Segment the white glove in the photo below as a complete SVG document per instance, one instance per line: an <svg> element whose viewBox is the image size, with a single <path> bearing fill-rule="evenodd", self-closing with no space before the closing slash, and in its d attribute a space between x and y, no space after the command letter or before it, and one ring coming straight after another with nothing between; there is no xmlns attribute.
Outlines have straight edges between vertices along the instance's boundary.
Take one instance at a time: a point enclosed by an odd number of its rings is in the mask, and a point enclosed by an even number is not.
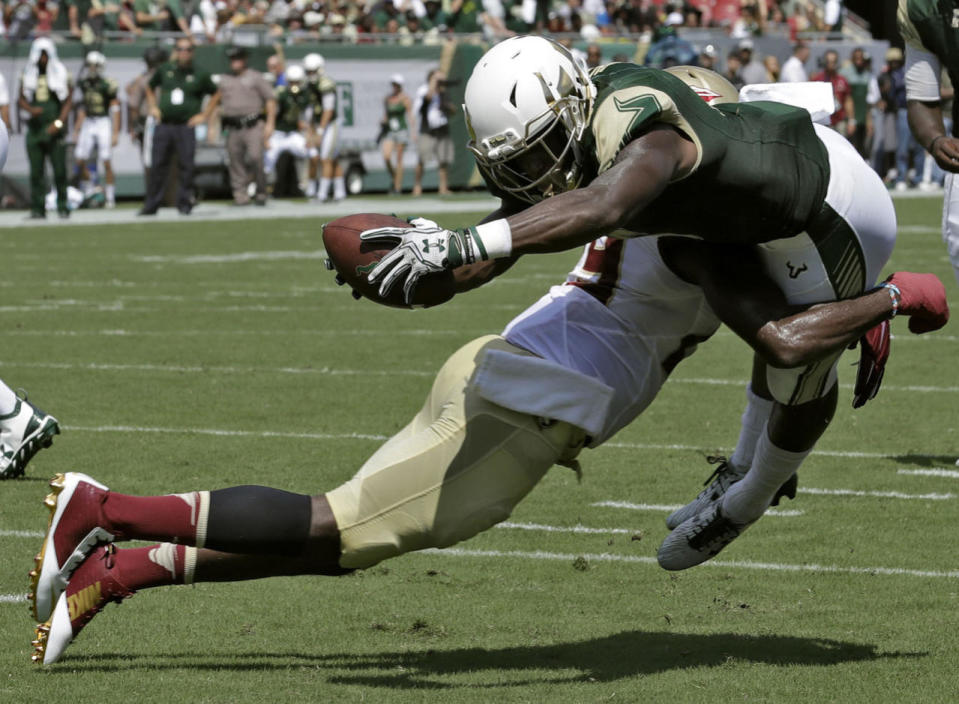
<svg viewBox="0 0 959 704"><path fill-rule="evenodd" d="M367 276L370 283L375 283L382 278L378 294L385 298L397 281L405 276L403 288L406 303L411 305L414 289L419 279L424 275L451 269L474 262L477 258L474 243L475 235L471 229L461 230L446 230L431 220L416 218L410 221L411 227L386 227L367 230L359 234L362 241L384 241L396 244L395 248L381 259L379 263Z"/></svg>

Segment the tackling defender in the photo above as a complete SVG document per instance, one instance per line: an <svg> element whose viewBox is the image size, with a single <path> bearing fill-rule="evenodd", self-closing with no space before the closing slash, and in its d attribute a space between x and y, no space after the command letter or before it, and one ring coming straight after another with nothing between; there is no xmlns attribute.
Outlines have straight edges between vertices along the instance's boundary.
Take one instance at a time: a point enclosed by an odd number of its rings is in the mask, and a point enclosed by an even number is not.
<svg viewBox="0 0 959 704"><path fill-rule="evenodd" d="M117 145L120 132L120 105L117 95L118 87L116 81L103 75L106 60L102 52L92 51L87 54L85 61L86 74L77 82L83 99L78 111L74 131L74 137L76 144L75 155L79 168L81 189L87 196L91 186L88 164L95 148L99 159L103 161L106 207L115 208L115 176L112 168L111 149Z"/></svg>

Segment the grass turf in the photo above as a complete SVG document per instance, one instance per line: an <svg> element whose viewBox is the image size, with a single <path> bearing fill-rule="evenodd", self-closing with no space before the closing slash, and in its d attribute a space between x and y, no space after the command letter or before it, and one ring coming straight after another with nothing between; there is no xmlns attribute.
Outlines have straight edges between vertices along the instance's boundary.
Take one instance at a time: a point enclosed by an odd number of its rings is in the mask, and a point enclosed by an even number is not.
<svg viewBox="0 0 959 704"><path fill-rule="evenodd" d="M24 480L0 484L0 701L272 702L299 701L670 701L953 701L959 688L957 628L959 565L953 545L959 483L951 476L903 474L899 470L957 469L956 334L950 329L916 339L898 319L883 392L859 412L850 409L853 352L841 361L841 404L835 420L802 470L799 499L780 507L791 514L766 517L711 564L678 574L665 573L651 562L665 533L662 508L691 499L710 469L701 458L735 443L750 357L744 344L724 330L681 365L648 412L601 449L584 453L582 485L568 469L554 468L504 527L495 528L447 552L409 555L350 577L282 579L149 590L97 617L57 665L43 670L29 663L32 622L22 595L47 514L40 504L52 473L78 469L128 493L163 493L254 482L312 494L339 484L418 409L437 368L457 346L480 334L495 332L567 272L576 253L527 258L496 283L429 311L396 311L353 300L322 269L318 223L290 221L5 230L0 249L5 266L0 313L4 339L0 376L60 419L65 432L33 461ZM939 200L897 201L903 233L888 269L930 270L940 274L955 305L959 298L939 235ZM886 496L809 493L811 489L890 493ZM446 225L468 224L478 214L437 217ZM614 507L616 501L647 506L642 510Z"/></svg>

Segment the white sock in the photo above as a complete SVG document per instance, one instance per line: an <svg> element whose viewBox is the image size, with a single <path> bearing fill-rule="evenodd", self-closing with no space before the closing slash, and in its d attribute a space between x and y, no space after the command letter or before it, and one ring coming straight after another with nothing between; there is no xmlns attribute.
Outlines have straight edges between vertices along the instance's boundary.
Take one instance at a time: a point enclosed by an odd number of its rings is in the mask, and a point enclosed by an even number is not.
<svg viewBox="0 0 959 704"><path fill-rule="evenodd" d="M735 449L729 461L734 466L741 470L748 469L752 464L757 442L764 429L773 407L773 401L761 398L752 392L751 385L747 385L746 393L747 405L742 417L742 422L739 438Z"/></svg>
<svg viewBox="0 0 959 704"><path fill-rule="evenodd" d="M732 485L723 498L722 512L735 522L749 522L757 519L765 512L779 488L794 474L811 451L797 452L788 451L775 446L764 431L760 435L750 469L742 480Z"/></svg>
<svg viewBox="0 0 959 704"><path fill-rule="evenodd" d="M107 202L115 202L115 184L105 184L105 194Z"/></svg>
<svg viewBox="0 0 959 704"><path fill-rule="evenodd" d="M13 413L16 407L17 399L15 392L8 387L1 379L0 382L0 416L7 416Z"/></svg>
<svg viewBox="0 0 959 704"><path fill-rule="evenodd" d="M342 199L346 197L345 180L343 176L339 176L334 178L333 183L334 194L334 198L338 200Z"/></svg>
<svg viewBox="0 0 959 704"><path fill-rule="evenodd" d="M317 195L318 199L323 200L327 199L329 195L331 180L327 178L321 178L319 182L319 187Z"/></svg>

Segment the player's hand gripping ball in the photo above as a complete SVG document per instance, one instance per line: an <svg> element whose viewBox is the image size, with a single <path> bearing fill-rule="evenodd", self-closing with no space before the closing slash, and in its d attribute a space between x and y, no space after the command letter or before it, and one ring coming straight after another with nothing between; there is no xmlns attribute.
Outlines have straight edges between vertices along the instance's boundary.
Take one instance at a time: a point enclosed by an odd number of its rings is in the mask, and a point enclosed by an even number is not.
<svg viewBox="0 0 959 704"><path fill-rule="evenodd" d="M447 301L455 295L455 283L452 271L447 270L424 275L419 279L413 292L411 304L406 303L402 286L394 286L386 296L380 296L378 284L371 284L367 277L383 257L391 251L395 245L382 240L364 241L360 240L360 233L371 229L387 227L409 228L410 224L405 220L388 215L363 213L343 217L323 225L323 241L328 256L327 267L335 269L337 282L348 284L353 290L356 297L364 297L384 305L403 308L428 307L438 305Z"/></svg>

